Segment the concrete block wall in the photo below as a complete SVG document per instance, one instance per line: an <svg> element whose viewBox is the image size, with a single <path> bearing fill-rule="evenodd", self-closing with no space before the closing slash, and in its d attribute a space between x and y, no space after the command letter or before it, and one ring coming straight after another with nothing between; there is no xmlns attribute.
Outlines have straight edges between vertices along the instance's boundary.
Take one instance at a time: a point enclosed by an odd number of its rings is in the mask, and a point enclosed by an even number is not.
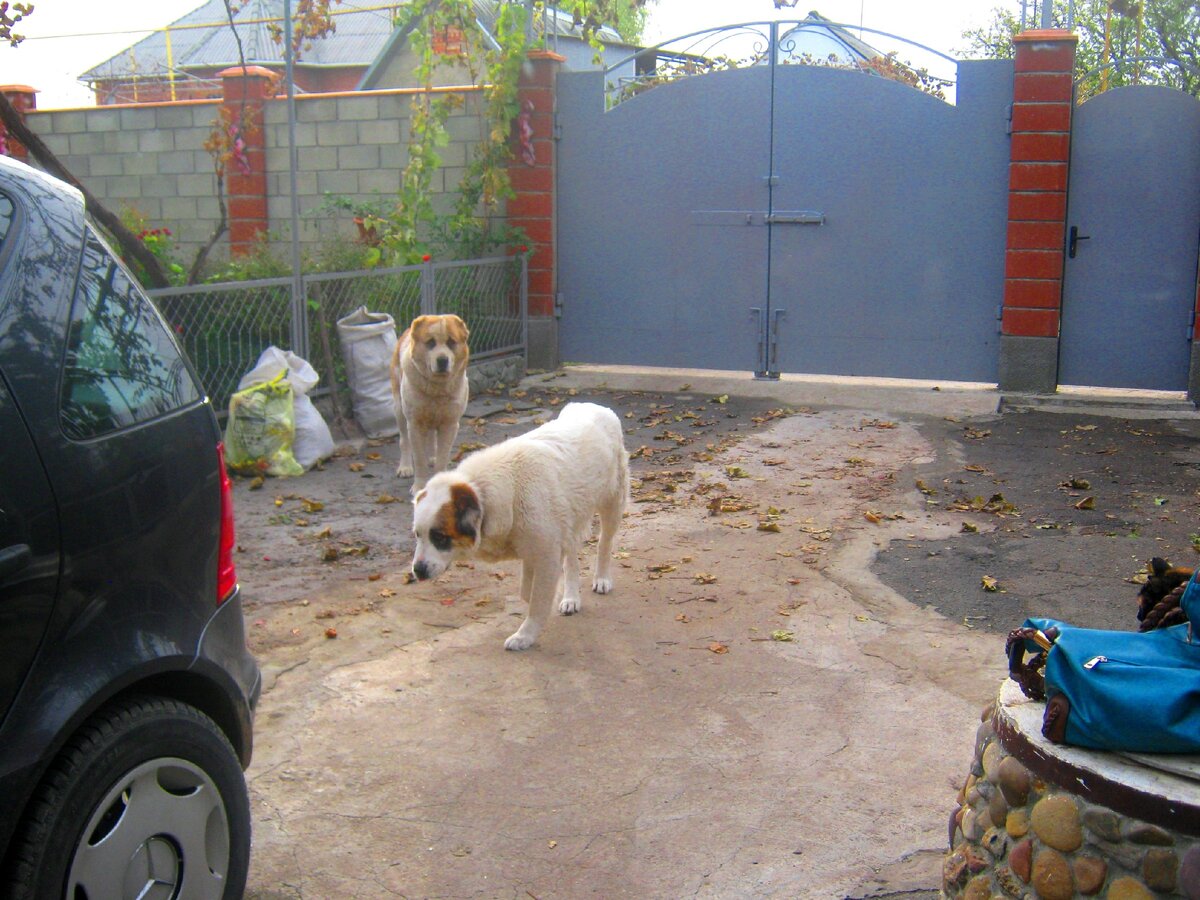
<svg viewBox="0 0 1200 900"><path fill-rule="evenodd" d="M27 110L26 123L88 188L115 212L128 207L142 214L150 227L167 227L173 232L179 261L188 266L219 218L213 162L204 145L219 118L221 101L208 100L57 110ZM297 96L298 200L302 244L315 251L337 236L352 240L358 235L350 213L319 214L325 191L359 200L394 200L407 159L412 101L420 90L379 91ZM287 110L283 98L270 98L263 107L268 235L281 259L287 259L290 228ZM449 120L450 145L439 150L444 165L435 175L433 187L442 209L449 209L480 130L477 90L459 89L451 92L463 100ZM211 254L215 261L229 258L228 233Z"/></svg>
<svg viewBox="0 0 1200 900"><path fill-rule="evenodd" d="M217 101L187 101L170 104L26 112L27 122L72 173L115 213L126 207L140 212L151 227L169 227L181 248L198 247L208 236L218 215L212 160L203 145L219 112Z"/></svg>
<svg viewBox="0 0 1200 900"><path fill-rule="evenodd" d="M407 157L411 126L411 106L421 92L408 90L383 90L330 95L309 95L296 97L297 193L302 245L314 250L336 237L354 239L357 233L350 212L321 213L320 209L328 193L358 201L394 203ZM288 161L287 104L279 98L269 101L264 108L269 226L271 234L283 238L291 233ZM477 90L453 91L463 102L447 123L451 143L439 151L443 165L434 175L433 190L440 199L439 208L448 209L479 135Z"/></svg>

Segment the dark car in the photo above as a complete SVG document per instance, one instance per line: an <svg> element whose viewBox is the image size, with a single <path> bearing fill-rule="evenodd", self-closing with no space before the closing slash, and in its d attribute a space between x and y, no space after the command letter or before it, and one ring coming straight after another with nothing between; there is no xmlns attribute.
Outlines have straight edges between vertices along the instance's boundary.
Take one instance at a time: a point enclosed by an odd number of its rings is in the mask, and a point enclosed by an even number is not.
<svg viewBox="0 0 1200 900"><path fill-rule="evenodd" d="M259 669L248 651L234 563L233 512L216 416L167 325L85 216L79 192L18 162L0 159L0 896L102 900L139 897L241 897L247 873L250 843L249 805L244 773L252 752L252 718L260 687Z"/></svg>

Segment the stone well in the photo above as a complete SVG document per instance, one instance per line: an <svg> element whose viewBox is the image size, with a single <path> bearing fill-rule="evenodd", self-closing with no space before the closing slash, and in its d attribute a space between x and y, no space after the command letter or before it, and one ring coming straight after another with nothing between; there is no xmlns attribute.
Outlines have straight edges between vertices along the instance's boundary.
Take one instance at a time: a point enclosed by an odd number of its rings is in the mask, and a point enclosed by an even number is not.
<svg viewBox="0 0 1200 900"><path fill-rule="evenodd" d="M1200 756L1105 753L1053 744L1040 735L1044 703L1028 700L1014 682L1006 679L995 702L985 708L977 735L973 762L949 822L950 850L943 865L943 896L973 900L1004 897L1061 900L1077 897L1102 897L1114 900L1166 897L1200 900Z"/></svg>

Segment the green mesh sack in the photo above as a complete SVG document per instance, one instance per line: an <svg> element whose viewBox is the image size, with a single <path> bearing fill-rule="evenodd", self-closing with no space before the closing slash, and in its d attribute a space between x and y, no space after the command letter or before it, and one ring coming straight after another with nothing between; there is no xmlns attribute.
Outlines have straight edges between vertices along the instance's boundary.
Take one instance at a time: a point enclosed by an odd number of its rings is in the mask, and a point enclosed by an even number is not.
<svg viewBox="0 0 1200 900"><path fill-rule="evenodd" d="M224 441L226 463L231 470L246 475L299 476L304 470L292 455L295 431L293 390L287 379L286 369L270 381L258 384L237 392L231 396Z"/></svg>

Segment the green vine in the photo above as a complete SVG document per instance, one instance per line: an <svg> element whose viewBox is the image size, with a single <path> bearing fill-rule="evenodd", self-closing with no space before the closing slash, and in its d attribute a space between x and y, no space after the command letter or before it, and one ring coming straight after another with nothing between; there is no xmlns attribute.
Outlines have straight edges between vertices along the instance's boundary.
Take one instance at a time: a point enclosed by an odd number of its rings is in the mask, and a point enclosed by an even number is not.
<svg viewBox="0 0 1200 900"><path fill-rule="evenodd" d="M470 0L443 0L410 7L409 17L401 23L418 60L415 75L423 91L414 98L411 109L409 157L401 176L396 207L380 226L380 242L391 263L412 264L432 255L476 256L519 239L511 230L494 225L500 204L512 194L507 172L510 127L518 112L518 79L528 48L523 5L499 4L493 33L498 47L488 46L475 22L475 10ZM450 142L447 120L466 102L459 93L433 93L436 73L447 68L464 69L472 85L480 86L483 99L479 138L449 210L438 210L434 205L433 179L443 163L441 152Z"/></svg>

